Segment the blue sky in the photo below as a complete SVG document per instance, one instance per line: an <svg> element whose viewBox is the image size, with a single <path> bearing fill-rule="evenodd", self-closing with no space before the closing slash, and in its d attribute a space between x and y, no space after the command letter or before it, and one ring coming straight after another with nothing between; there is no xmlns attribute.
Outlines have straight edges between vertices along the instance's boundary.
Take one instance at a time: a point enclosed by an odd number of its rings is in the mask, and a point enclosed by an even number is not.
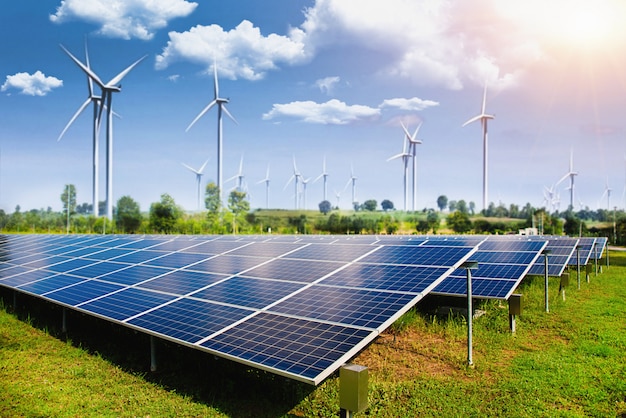
<svg viewBox="0 0 626 418"><path fill-rule="evenodd" d="M435 207L438 195L482 205L482 136L480 124L460 125L480 112L484 83L488 83L487 111L496 117L489 124L489 201L542 206L545 188L553 185L568 171L571 150L576 173L575 207L606 208L605 185L612 189L610 206L623 207L626 181L626 55L626 32L623 26L626 8L619 0L499 2L495 0L369 1L345 0L192 1L178 0L22 0L6 2L0 23L0 206L3 210L61 207L60 196L65 184L76 184L79 202L91 202L91 112L86 111L57 143L60 132L87 96L86 77L59 47L60 43L82 60L87 36L92 68L105 82L143 55L148 57L124 78L122 91L113 97L114 109L122 118L114 120L114 201L129 194L146 210L166 192L188 211L196 208L196 178L182 163L198 168L209 158L202 183L216 179L216 112L214 108L185 133L185 128L213 97L213 59L217 61L221 96L231 99L227 107L239 124L224 118L224 179L237 175L241 158L252 208L265 207L265 185L260 183L270 166L270 207L294 208L294 185L284 188L292 173L292 158L308 183L306 208L315 209L323 197L322 180L314 182L326 157L329 200L343 208L351 208L350 170L354 170L357 201L391 199L397 208L403 209L402 163L386 159L403 151L402 121L412 130L422 121L417 152L417 209ZM101 134L100 200L104 200L104 129ZM563 210L569 204L568 180L556 187ZM226 192L236 183L224 185Z"/></svg>

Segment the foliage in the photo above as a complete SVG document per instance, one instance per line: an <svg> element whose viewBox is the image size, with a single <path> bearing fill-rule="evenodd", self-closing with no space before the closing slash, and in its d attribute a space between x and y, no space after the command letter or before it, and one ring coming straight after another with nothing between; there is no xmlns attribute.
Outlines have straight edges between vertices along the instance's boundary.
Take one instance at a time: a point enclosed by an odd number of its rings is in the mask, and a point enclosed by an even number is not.
<svg viewBox="0 0 626 418"><path fill-rule="evenodd" d="M206 185L205 192L205 208L209 211L208 216L216 216L219 212L222 205L219 196L219 188L215 182L210 182Z"/></svg>
<svg viewBox="0 0 626 418"><path fill-rule="evenodd" d="M60 198L62 202L63 212L67 214L68 207L69 203L69 210L70 214L76 213L76 207L77 203L76 196L76 187L72 184L67 184L64 188Z"/></svg>
<svg viewBox="0 0 626 418"><path fill-rule="evenodd" d="M331 203L327 200L325 200L319 203L319 211L323 214L325 215L331 212L332 208L332 207Z"/></svg>
<svg viewBox="0 0 626 418"><path fill-rule="evenodd" d="M159 202L152 203L149 214L149 221L150 227L154 232L159 233L169 234L174 232L177 221L182 215L182 209L178 206L176 204L174 200L169 194L166 193L161 195L161 201Z"/></svg>
<svg viewBox="0 0 626 418"><path fill-rule="evenodd" d="M370 200L366 200L362 205L363 210L370 211L372 212L376 210L377 206L377 201L373 199L368 199Z"/></svg>
<svg viewBox="0 0 626 418"><path fill-rule="evenodd" d="M238 223L245 222L245 217L241 217L250 210L250 205L246 198L247 194L242 191L234 190L229 194L228 203L228 209L232 212L233 216L232 220L233 228L233 233L237 233L237 227Z"/></svg>
<svg viewBox="0 0 626 418"><path fill-rule="evenodd" d="M434 210L430 210L427 216L427 222L430 230L431 229L434 235L435 234L436 234L438 230L440 225L440 221L439 216Z"/></svg>
<svg viewBox="0 0 626 418"><path fill-rule="evenodd" d="M115 219L117 228L119 232L130 234L136 233L140 228L143 218L141 213L139 204L129 196L123 196L118 200L116 210Z"/></svg>
<svg viewBox="0 0 626 418"><path fill-rule="evenodd" d="M439 209L440 212L444 210L447 206L448 204L448 200L447 196L443 195L440 195L437 199L437 205Z"/></svg>
<svg viewBox="0 0 626 418"><path fill-rule="evenodd" d="M393 202L387 199L386 199L381 202L381 208L386 212L394 209L394 205Z"/></svg>
<svg viewBox="0 0 626 418"><path fill-rule="evenodd" d="M450 214L449 214L446 220L447 225L451 229L456 233L462 234L470 231L472 227L472 223L470 219L468 214L458 211L456 211Z"/></svg>

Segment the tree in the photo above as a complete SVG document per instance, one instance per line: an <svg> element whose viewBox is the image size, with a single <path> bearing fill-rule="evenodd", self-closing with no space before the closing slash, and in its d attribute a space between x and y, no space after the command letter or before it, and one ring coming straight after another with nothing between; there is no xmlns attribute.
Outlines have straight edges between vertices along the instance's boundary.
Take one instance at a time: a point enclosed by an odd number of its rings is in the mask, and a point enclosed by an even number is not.
<svg viewBox="0 0 626 418"><path fill-rule="evenodd" d="M331 203L327 200L325 200L319 203L319 211L323 214L325 215L331 212L332 208L332 207Z"/></svg>
<svg viewBox="0 0 626 418"><path fill-rule="evenodd" d="M465 200L462 199L458 201L456 207L457 210L463 213L469 213L469 210L465 201Z"/></svg>
<svg viewBox="0 0 626 418"><path fill-rule="evenodd" d="M247 193L242 191L234 190L229 194L228 201L228 206L229 210L233 213L233 233L237 233L237 221L241 216L243 214L247 213L250 209L250 204L246 199ZM240 219L241 221L246 220L244 219Z"/></svg>
<svg viewBox="0 0 626 418"><path fill-rule="evenodd" d="M166 193L161 195L161 202L152 203L150 208L149 219L150 226L155 232L168 234L173 232L177 221L182 215L182 209L176 205L175 200L168 194Z"/></svg>
<svg viewBox="0 0 626 418"><path fill-rule="evenodd" d="M457 209L457 201L453 200L452 200L448 202L448 208L450 213L452 213L456 211Z"/></svg>
<svg viewBox="0 0 626 418"><path fill-rule="evenodd" d="M440 212L442 211L446 208L448 204L448 200L447 196L444 195L440 195L437 199L437 204L439 208Z"/></svg>
<svg viewBox="0 0 626 418"><path fill-rule="evenodd" d="M434 210L430 210L427 216L427 222L430 230L431 228L433 232L433 234L436 234L439 228L440 224L439 215Z"/></svg>
<svg viewBox="0 0 626 418"><path fill-rule="evenodd" d="M476 214L475 213L475 202L471 201L469 203L469 210L472 215Z"/></svg>
<svg viewBox="0 0 626 418"><path fill-rule="evenodd" d="M420 234L425 234L429 231L430 227L430 226L427 220L422 219L417 222L416 227L417 232L422 233Z"/></svg>
<svg viewBox="0 0 626 418"><path fill-rule="evenodd" d="M77 203L76 198L76 189L73 183L65 186L62 193L60 197L62 202L63 208L63 212L67 214L68 207L69 203L69 210L70 214L76 213L76 207ZM69 194L69 201L68 198L68 192Z"/></svg>
<svg viewBox="0 0 626 418"><path fill-rule="evenodd" d="M118 200L116 210L115 219L118 230L121 229L123 233L133 234L139 230L143 218L142 217L139 204L129 196L123 196Z"/></svg>
<svg viewBox="0 0 626 418"><path fill-rule="evenodd" d="M377 207L377 201L373 199L369 199L364 202L362 206L363 206L363 209L367 211L375 211Z"/></svg>
<svg viewBox="0 0 626 418"><path fill-rule="evenodd" d="M384 212L385 211L392 210L394 209L394 205L393 202L387 199L386 199L381 202L381 206Z"/></svg>
<svg viewBox="0 0 626 418"><path fill-rule="evenodd" d="M455 211L447 217L447 223L450 228L456 233L460 234L465 233L471 230L472 224L468 214L459 211Z"/></svg>
<svg viewBox="0 0 626 418"><path fill-rule="evenodd" d="M205 192L205 206L209 213L209 216L218 214L221 208L221 202L219 196L219 188L215 182L210 182L206 185Z"/></svg>

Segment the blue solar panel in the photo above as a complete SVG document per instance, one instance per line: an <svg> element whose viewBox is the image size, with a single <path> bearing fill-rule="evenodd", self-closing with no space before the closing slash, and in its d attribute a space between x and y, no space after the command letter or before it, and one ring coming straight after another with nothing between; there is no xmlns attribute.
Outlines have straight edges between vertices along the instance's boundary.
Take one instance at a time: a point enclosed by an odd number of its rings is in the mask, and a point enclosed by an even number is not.
<svg viewBox="0 0 626 418"><path fill-rule="evenodd" d="M604 253L606 246L608 242L608 238L604 237L600 237L596 239L595 246L592 252L591 257L595 259L600 259Z"/></svg>
<svg viewBox="0 0 626 418"><path fill-rule="evenodd" d="M579 241L577 238L561 237L549 237L546 249L550 253L547 255L548 261L548 276L561 276L568 263L568 261L574 253ZM530 269L528 274L537 275L545 275L545 255L536 261Z"/></svg>
<svg viewBox="0 0 626 418"><path fill-rule="evenodd" d="M290 258L316 260L321 260L345 262L353 261L366 254L375 250L377 248L370 245L351 245L336 244L330 245L326 244L312 243L283 257Z"/></svg>
<svg viewBox="0 0 626 418"><path fill-rule="evenodd" d="M99 279L105 281L126 285L132 285L166 274L172 270L167 269L157 268L141 265L136 265L104 275L100 276Z"/></svg>
<svg viewBox="0 0 626 418"><path fill-rule="evenodd" d="M378 250L364 257L358 261L369 263L399 264L406 265L439 266L450 265L450 260L457 260L463 257L472 251L474 247L451 247L439 246L427 247L421 246L417 247L407 246L383 246Z"/></svg>
<svg viewBox="0 0 626 418"><path fill-rule="evenodd" d="M592 254L592 252L597 238L583 237L579 239L577 250L574 251L567 265L575 266L579 263L581 265L587 265Z"/></svg>
<svg viewBox="0 0 626 418"><path fill-rule="evenodd" d="M21 272L17 274L2 280L0 283L6 286L10 286L15 287L51 276L51 273L40 270L27 270Z"/></svg>
<svg viewBox="0 0 626 418"><path fill-rule="evenodd" d="M89 280L62 289L43 294L47 298L72 306L77 306L83 303L116 291L121 289L124 287L115 284L100 282L96 280Z"/></svg>
<svg viewBox="0 0 626 418"><path fill-rule="evenodd" d="M344 266L344 263L306 260L282 259L275 259L271 261L250 270L245 273L246 276L303 282L313 282Z"/></svg>
<svg viewBox="0 0 626 418"><path fill-rule="evenodd" d="M269 260L268 258L239 256L223 255L219 255L202 262L195 264L190 270L212 273L233 274L238 274L257 266Z"/></svg>
<svg viewBox="0 0 626 418"><path fill-rule="evenodd" d="M39 278L34 281L30 281L27 283L19 286L20 290L35 294L40 295L56 290L79 283L85 280L77 277L62 274Z"/></svg>
<svg viewBox="0 0 626 418"><path fill-rule="evenodd" d="M205 287L216 282L224 280L230 276L224 275L212 274L189 271L179 270L167 274L147 281L139 284L138 286L163 292L181 295L185 295Z"/></svg>
<svg viewBox="0 0 626 418"><path fill-rule="evenodd" d="M83 309L99 315L121 321L173 300L175 296L162 294L145 290L134 288L129 288L86 303L79 306Z"/></svg>

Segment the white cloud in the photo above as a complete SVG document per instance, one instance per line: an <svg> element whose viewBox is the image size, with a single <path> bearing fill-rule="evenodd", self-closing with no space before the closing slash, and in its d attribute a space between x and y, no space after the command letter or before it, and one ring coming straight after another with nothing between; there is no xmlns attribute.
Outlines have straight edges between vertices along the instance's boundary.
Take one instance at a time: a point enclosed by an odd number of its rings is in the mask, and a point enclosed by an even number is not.
<svg viewBox="0 0 626 418"><path fill-rule="evenodd" d="M319 88L322 93L330 95L333 94L334 88L339 81L340 81L340 77L336 76L332 76L330 77L326 77L322 79L315 80L315 86Z"/></svg>
<svg viewBox="0 0 626 418"><path fill-rule="evenodd" d="M40 71L36 71L33 75L23 72L7 76L4 84L0 87L0 91L4 92L9 89L17 89L22 94L34 96L44 96L55 88L57 88L63 85L63 81L52 76L46 76Z"/></svg>
<svg viewBox="0 0 626 418"><path fill-rule="evenodd" d="M362 105L349 105L336 99L332 99L324 103L318 103L311 101L297 101L285 104L274 104L271 110L263 115L263 120L269 120L278 117L283 116L296 118L308 123L341 125L346 124L360 120L378 118L381 110Z"/></svg>
<svg viewBox="0 0 626 418"><path fill-rule="evenodd" d="M403 98L386 99L378 106L381 108L389 107L393 107L398 108L402 110L413 111L420 111L430 107L438 106L440 104L438 102L430 100L424 100L417 97L414 97L409 99Z"/></svg>
<svg viewBox="0 0 626 418"><path fill-rule="evenodd" d="M176 74L168 76L168 80L173 82L177 82L179 80L180 76L179 74Z"/></svg>
<svg viewBox="0 0 626 418"><path fill-rule="evenodd" d="M277 63L283 63L291 65L307 60L308 56L304 49L304 45L299 39L301 35L299 30L292 30L289 37L276 34L262 35L260 29L247 20L243 20L239 25L230 31L226 31L219 25L202 26L198 25L185 32L170 32L167 46L163 49L163 53L157 56L155 66L158 70L166 68L173 62L183 60L197 63L205 67L209 71L215 60L222 75L232 79L242 78L250 80L257 80L263 78L266 72L277 68Z"/></svg>
<svg viewBox="0 0 626 418"><path fill-rule="evenodd" d="M98 33L109 37L126 39L137 38L144 40L152 39L156 30L166 27L170 19L188 16L196 9L197 3L180 0L63 0L57 9L55 14L50 15L50 20L55 23L61 23L71 20L83 20L100 26Z"/></svg>

